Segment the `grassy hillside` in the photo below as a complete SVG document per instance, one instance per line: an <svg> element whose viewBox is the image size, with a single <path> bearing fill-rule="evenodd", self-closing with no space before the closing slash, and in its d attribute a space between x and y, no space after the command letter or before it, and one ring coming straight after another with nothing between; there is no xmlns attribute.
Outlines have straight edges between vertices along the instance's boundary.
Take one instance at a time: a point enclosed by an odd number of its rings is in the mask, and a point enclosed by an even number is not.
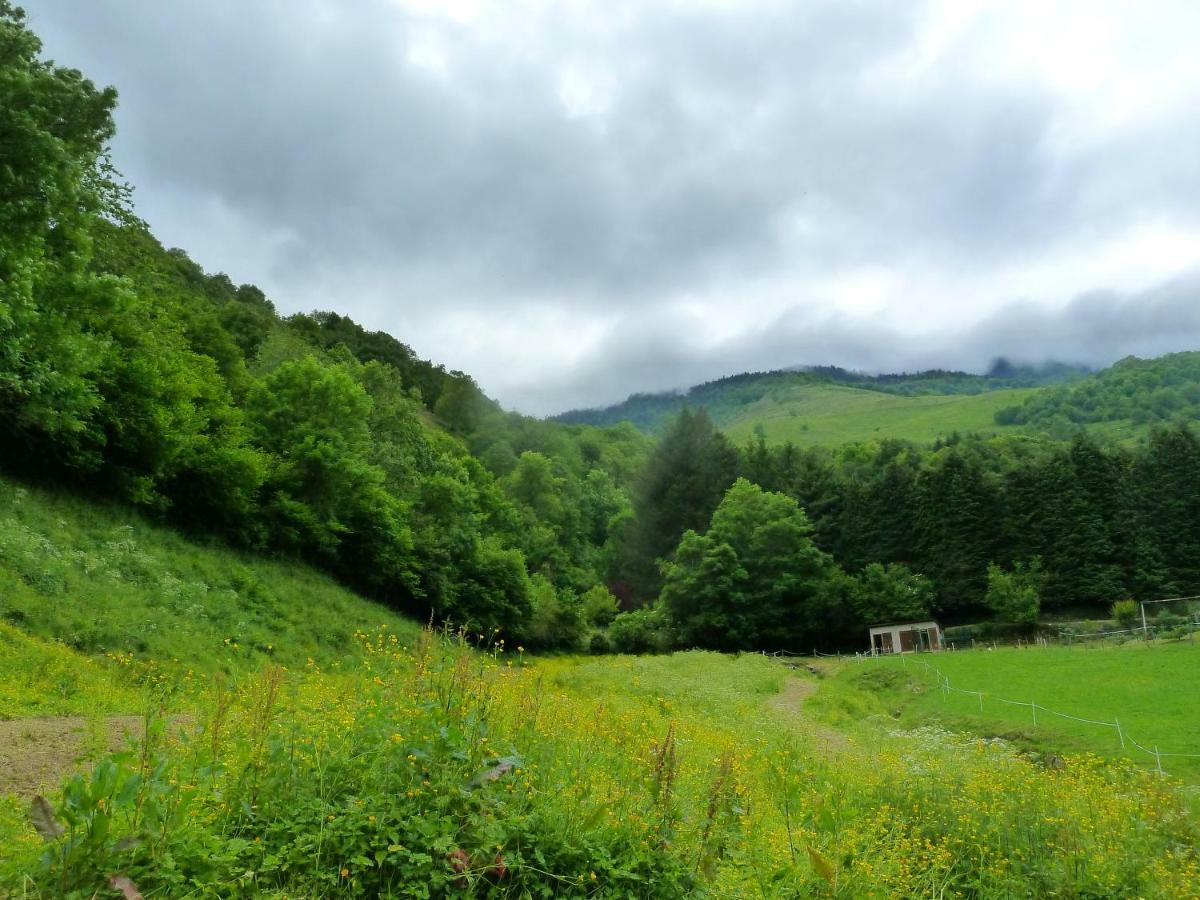
<svg viewBox="0 0 1200 900"><path fill-rule="evenodd" d="M837 446L849 442L892 437L927 443L955 432L993 434L1024 430L996 423L997 412L1022 404L1037 394L1038 386L1010 387L1004 380L950 373L929 373L911 376L837 377L838 370L814 372L779 372L741 375L702 385L680 394L638 395L608 409L576 411L557 417L562 421L604 425L628 420L649 433L659 433L684 405L706 408L716 425L737 441L745 440L760 426L769 444L791 441L799 445Z"/></svg>
<svg viewBox="0 0 1200 900"><path fill-rule="evenodd" d="M1038 369L1018 368L1005 364L995 373L984 375L938 370L908 374L868 375L830 366L803 369L745 373L714 380L683 391L633 395L621 403L599 409L572 410L554 417L557 421L597 425L609 425L627 421L650 433L660 433L684 405L706 408L718 424L739 421L746 409L762 402L791 395L804 396L809 388L838 387L905 397L930 396L970 396L1005 390L1032 388L1076 382L1088 373L1082 369L1054 364Z"/></svg>
<svg viewBox="0 0 1200 900"><path fill-rule="evenodd" d="M356 629L373 629L382 624L411 638L417 626L376 603L364 600L307 566L239 553L218 544L197 544L126 509L0 480L0 620L32 637L53 640L91 657L150 660L206 670L260 665L271 660L287 666L303 666L310 659L322 664L341 658L352 645ZM0 706L0 718L12 712Z"/></svg>
<svg viewBox="0 0 1200 900"><path fill-rule="evenodd" d="M856 693L869 695L879 710L909 726L934 723L987 736L999 735L1021 746L1057 753L1094 753L1109 759L1126 759L1143 768L1156 768L1155 757L1134 747L1133 740L1149 751L1159 746L1165 771L1193 781L1200 780L1200 698L1188 687L1200 662L1200 645L1184 641L1175 643L1074 648L1059 647L981 650L921 657L886 658L844 665L821 701L833 714ZM1002 699L1036 704L1050 710L1094 722L1120 723L1126 739L1124 749L1116 729L1077 721L1039 710L1035 726L1031 707L1004 703ZM934 665L956 690L938 690L938 676L925 667Z"/></svg>
<svg viewBox="0 0 1200 900"><path fill-rule="evenodd" d="M0 722L20 717L133 713L141 708L143 697L139 689L123 672L121 662L115 659L96 659L85 656L55 640L33 636L0 620L0 714Z"/></svg>
<svg viewBox="0 0 1200 900"><path fill-rule="evenodd" d="M800 372L747 373L697 386L685 392L634 396L606 409L572 411L557 418L563 421L606 425L626 420L651 433L660 432L684 404L706 408L715 424L739 442L761 429L769 443L831 446L880 438L900 438L924 444L952 433L997 434L1023 432L1070 438L1082 428L1105 442L1130 443L1143 439L1152 426L1194 420L1200 407L1200 353L1177 353L1150 360L1127 358L1096 374L1061 365L1032 370L1007 368L988 377L948 371L888 376L864 376L831 367Z"/></svg>
<svg viewBox="0 0 1200 900"><path fill-rule="evenodd" d="M994 418L997 411L1021 402L1036 393L1037 389L1007 389L972 395L929 395L905 396L832 384L798 384L774 391L754 402L729 413L718 424L734 441L743 442L760 428L769 444L790 441L800 446L815 445L833 446L882 438L898 438L926 444L954 433L996 434L1017 431L1013 426L997 426Z"/></svg>

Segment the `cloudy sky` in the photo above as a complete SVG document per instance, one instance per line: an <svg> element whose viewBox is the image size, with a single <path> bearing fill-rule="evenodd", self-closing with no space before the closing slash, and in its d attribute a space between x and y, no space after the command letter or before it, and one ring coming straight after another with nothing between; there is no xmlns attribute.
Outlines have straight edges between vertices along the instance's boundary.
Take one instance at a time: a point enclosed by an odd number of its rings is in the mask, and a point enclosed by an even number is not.
<svg viewBox="0 0 1200 900"><path fill-rule="evenodd" d="M508 407L539 414L619 400L632 391L680 387L734 372L821 363L880 371L928 366L985 367L992 355L1105 364L1121 356L1200 348L1200 8L1194 0L997 0L806 0L503 0L24 0L48 55L120 90L115 162L136 186L138 210L165 243L185 248L202 266L263 287L283 312L332 308L404 339L421 355L467 371Z"/></svg>

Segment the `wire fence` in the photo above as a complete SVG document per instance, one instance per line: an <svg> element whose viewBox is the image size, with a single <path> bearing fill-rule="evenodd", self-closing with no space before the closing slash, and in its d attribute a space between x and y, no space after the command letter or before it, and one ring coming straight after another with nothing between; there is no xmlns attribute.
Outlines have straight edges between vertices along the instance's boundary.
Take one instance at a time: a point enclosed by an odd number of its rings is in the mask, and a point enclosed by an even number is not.
<svg viewBox="0 0 1200 900"><path fill-rule="evenodd" d="M1032 725L1038 727L1038 712L1070 721L1114 730L1122 751L1127 751L1130 746L1153 758L1159 775L1165 775L1162 761L1169 758L1186 759L1200 759L1200 753L1162 752L1157 744L1147 747L1133 738L1115 716L1111 722L1083 717L1045 707L1034 700L1025 701L1001 697L991 693L960 688L952 684L949 679L938 667L923 660L914 660L936 678L938 686L945 697L952 693L976 696L980 713L985 713L985 697L990 701L1012 706L1030 708ZM859 661L870 659L882 659L886 657L859 654L855 658ZM901 655L903 665L907 665L907 658Z"/></svg>
<svg viewBox="0 0 1200 900"><path fill-rule="evenodd" d="M952 684L947 676L937 667L924 660L913 660L936 678L938 688L945 698L953 693L976 697L980 714L985 713L985 700L1011 706L1026 707L1030 709L1032 725L1038 727L1038 712L1063 719L1091 726L1114 729L1121 750L1127 752L1132 748L1153 758L1159 776L1166 776L1162 763L1163 759L1200 759L1200 753L1162 752L1157 744L1147 747L1133 738L1115 716L1112 722L1078 716L1046 707L1033 700L1017 700L1001 697L991 693L960 688ZM853 660L857 662L873 659L879 660L899 656L906 667L909 659L906 654L836 653L823 653L815 649L810 653L781 650L770 652L762 651L763 656L778 659L830 658Z"/></svg>

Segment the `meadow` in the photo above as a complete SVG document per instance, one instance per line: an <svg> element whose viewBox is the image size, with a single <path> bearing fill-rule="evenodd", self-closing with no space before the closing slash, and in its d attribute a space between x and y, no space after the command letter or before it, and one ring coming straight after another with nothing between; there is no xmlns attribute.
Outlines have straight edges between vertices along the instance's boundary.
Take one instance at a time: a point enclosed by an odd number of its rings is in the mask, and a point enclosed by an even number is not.
<svg viewBox="0 0 1200 900"><path fill-rule="evenodd" d="M886 714L908 725L928 722L985 736L996 736L1045 752L1090 752L1112 759L1125 759L1144 768L1158 768L1152 750L1158 746L1164 770L1191 782L1200 782L1200 699L1192 687L1200 660L1200 646L1186 639L1178 641L1130 642L1120 645L1004 647L930 655L871 659L843 665L822 700L835 716L839 691L851 698L868 691ZM1040 710L1035 721L1031 707L1004 703L1001 699L1029 703L1081 719L1122 725L1121 729L1080 722ZM939 690L939 677L927 667L933 666L952 685L952 690Z"/></svg>
<svg viewBox="0 0 1200 900"><path fill-rule="evenodd" d="M361 652L330 671L268 669L167 691L151 678L145 689L160 709L189 710L190 725L178 735L152 714L143 740L51 793L40 836L23 812L28 798L8 800L0 824L9 854L1 877L28 896L92 896L114 872L126 876L149 896L845 896L1190 896L1199 877L1196 825L1185 796L1173 782L1091 756L1068 757L1062 769L1038 765L1003 743L971 739L935 729L829 728L805 715L804 699L818 685L761 656L684 653L666 657L534 660L427 634L408 646L386 627L360 634Z"/></svg>
<svg viewBox="0 0 1200 900"><path fill-rule="evenodd" d="M976 394L904 396L834 384L801 383L773 390L751 404L731 410L726 417L715 411L713 417L734 442L745 442L760 428L768 443L775 444L791 441L799 446L835 446L884 438L897 438L925 444L955 432L989 434L1022 433L1024 428L997 425L994 419L996 411L1018 404L1039 389L1005 389Z"/></svg>

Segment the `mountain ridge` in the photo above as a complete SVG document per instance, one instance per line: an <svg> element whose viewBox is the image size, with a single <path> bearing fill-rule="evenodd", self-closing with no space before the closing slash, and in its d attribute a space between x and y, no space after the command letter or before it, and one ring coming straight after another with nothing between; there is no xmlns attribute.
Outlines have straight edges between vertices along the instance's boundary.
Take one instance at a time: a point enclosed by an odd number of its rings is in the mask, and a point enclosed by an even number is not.
<svg viewBox="0 0 1200 900"><path fill-rule="evenodd" d="M611 425L625 420L652 434L658 434L683 406L706 407L719 427L735 427L742 419L741 412L773 395L803 387L818 389L841 388L910 398L921 397L975 396L1005 390L1037 388L1076 381L1092 373L1088 368L1052 361L1037 367L1016 365L1001 357L993 361L985 375L941 368L908 373L869 374L831 365L815 365L730 375L684 389L631 394L625 401L605 407L570 410L549 418L568 424Z"/></svg>

